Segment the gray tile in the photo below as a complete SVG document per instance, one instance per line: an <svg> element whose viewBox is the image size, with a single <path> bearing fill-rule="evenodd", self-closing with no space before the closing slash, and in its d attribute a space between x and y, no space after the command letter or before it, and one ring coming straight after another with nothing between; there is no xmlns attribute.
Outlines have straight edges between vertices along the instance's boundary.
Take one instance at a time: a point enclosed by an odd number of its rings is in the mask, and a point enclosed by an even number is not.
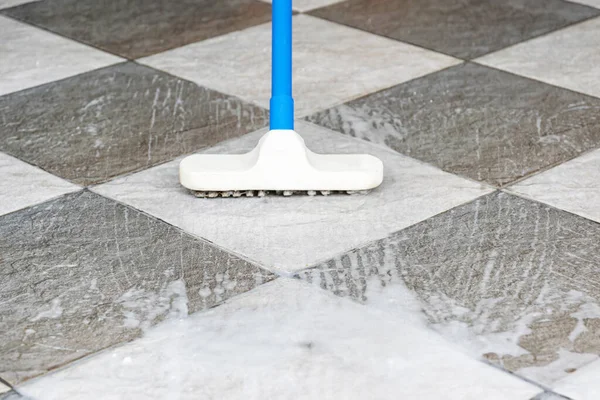
<svg viewBox="0 0 600 400"><path fill-rule="evenodd" d="M321 125L356 137L383 144L399 152L435 165L446 171L500 186L510 183L520 178L570 159L587 150L600 146L600 99L576 93L475 64L467 63L438 72L313 115L306 119Z"/></svg>
<svg viewBox="0 0 600 400"><path fill-rule="evenodd" d="M584 19L600 14L598 9L559 0L506 0L502 1L490 0L350 0L313 11L314 15L381 35L415 44L461 58L470 59L508 46L560 28Z"/></svg>
<svg viewBox="0 0 600 400"><path fill-rule="evenodd" d="M427 318L435 329L477 356L536 381L549 384L597 358L600 353L600 232L599 224L547 206L504 193L497 192L446 212L378 241L321 264L316 268L302 272L298 276L342 296L347 296L373 307L393 308L397 302L396 287L406 285L417 297Z"/></svg>
<svg viewBox="0 0 600 400"><path fill-rule="evenodd" d="M268 112L263 109L147 67L131 63L123 63L38 87L0 97L0 150L26 161L54 174L83 185L99 183L117 175L146 168L229 138L235 137L265 126L268 122Z"/></svg>
<svg viewBox="0 0 600 400"><path fill-rule="evenodd" d="M107 347L132 340L140 335L142 331L166 318L175 317L205 309L272 279L272 275L258 267L194 238L163 222L93 193L85 191L0 217L0 371L0 375L14 384Z"/></svg>
<svg viewBox="0 0 600 400"><path fill-rule="evenodd" d="M7 15L74 39L132 59L153 54L194 42L253 26L270 20L271 7L263 2L256 0L181 0L177 1L165 0L148 1L144 0L50 0L30 3L2 11Z"/></svg>

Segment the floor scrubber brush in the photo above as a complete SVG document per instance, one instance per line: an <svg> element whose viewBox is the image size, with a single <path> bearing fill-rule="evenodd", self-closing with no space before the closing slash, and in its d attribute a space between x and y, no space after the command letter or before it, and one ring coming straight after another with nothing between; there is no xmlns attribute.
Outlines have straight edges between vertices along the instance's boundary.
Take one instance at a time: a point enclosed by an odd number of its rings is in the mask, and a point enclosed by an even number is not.
<svg viewBox="0 0 600 400"><path fill-rule="evenodd" d="M270 100L270 131L263 136L253 150L246 154L234 155L197 154L186 157L180 164L180 181L183 186L191 190L199 197L235 197L271 194L282 194L286 196L294 194L325 195L336 192L349 193L365 192L381 184L383 177L383 164L378 158L365 154L324 155L314 153L307 148L301 136L294 131L294 102L292 96L292 11L291 0L273 0L272 11L272 96Z"/></svg>

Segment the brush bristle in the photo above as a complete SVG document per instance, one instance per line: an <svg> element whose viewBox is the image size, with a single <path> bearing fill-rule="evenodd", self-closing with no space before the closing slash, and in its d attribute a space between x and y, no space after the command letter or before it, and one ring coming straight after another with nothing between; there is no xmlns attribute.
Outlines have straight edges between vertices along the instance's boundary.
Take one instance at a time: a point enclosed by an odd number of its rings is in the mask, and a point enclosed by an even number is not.
<svg viewBox="0 0 600 400"><path fill-rule="evenodd" d="M269 191L261 190L246 190L244 191L191 191L195 196L200 198L237 197L251 197L280 196L284 196L286 197L298 195L303 195L312 196L321 195L325 196L342 194L347 195L364 195L369 193L369 190L355 191L333 191L311 190L306 191L284 190L273 190Z"/></svg>

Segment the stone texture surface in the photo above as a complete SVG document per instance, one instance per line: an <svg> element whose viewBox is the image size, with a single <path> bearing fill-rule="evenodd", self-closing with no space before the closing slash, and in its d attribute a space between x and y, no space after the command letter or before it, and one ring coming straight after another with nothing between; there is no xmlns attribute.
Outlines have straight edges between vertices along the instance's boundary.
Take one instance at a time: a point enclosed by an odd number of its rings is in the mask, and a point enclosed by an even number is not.
<svg viewBox="0 0 600 400"><path fill-rule="evenodd" d="M178 180L178 160L95 187L95 191L138 208L235 252L246 256L271 269L290 271L298 270L372 240L377 239L489 192L487 187L444 172L386 149L353 139L307 123L298 123L295 130L304 137L309 148L318 153L368 153L379 157L384 163L384 183L368 195L304 196L283 197L198 199L181 187ZM264 132L257 132L210 149L211 153L243 153L253 148Z"/></svg>
<svg viewBox="0 0 600 400"><path fill-rule="evenodd" d="M600 17L591 20L518 45L482 58L477 60L478 62L555 85L594 96L600 97L600 53L598 49L598 37L600 37Z"/></svg>
<svg viewBox="0 0 600 400"><path fill-rule="evenodd" d="M583 95L475 64L469 63L456 66L313 115L307 119L322 126L373 142L383 144L399 152L435 165L447 171L500 186L510 183L520 178L570 159L587 150L600 146L600 99Z"/></svg>
<svg viewBox="0 0 600 400"><path fill-rule="evenodd" d="M148 332L145 337L25 385L20 390L34 398L49 400L88 400L90 393L102 393L103 398L112 400L127 398L153 400L172 398L183 400L210 399L371 399L528 400L539 391L537 387L475 360L447 344L445 340L421 324L407 322L404 317L412 318L412 312L394 315L378 312L288 279L278 279L230 301L210 311L181 320L168 322Z"/></svg>
<svg viewBox="0 0 600 400"><path fill-rule="evenodd" d="M600 225L593 222L544 205L501 192L496 192L422 222L399 232L321 264L317 268L300 272L298 276L338 295L350 297L369 306L393 310L400 306L394 297L394 285L404 284L417 295L432 326L441 333L479 357L547 385L597 358L600 353L600 255Z"/></svg>
<svg viewBox="0 0 600 400"><path fill-rule="evenodd" d="M208 308L273 278L270 274L251 264L190 236L167 224L93 193L84 191L0 217L0 376L14 384L110 346L129 341L139 336L144 329L171 315L179 316Z"/></svg>
<svg viewBox="0 0 600 400"><path fill-rule="evenodd" d="M89 47L8 18L0 16L0 74L0 95L14 92L71 76L119 62L121 59Z"/></svg>
<svg viewBox="0 0 600 400"><path fill-rule="evenodd" d="M155 70L129 62L102 69L0 98L0 150L40 167L47 171L82 185L87 185L104 181L118 175L149 167L229 138L235 137L265 126L268 122L268 111Z"/></svg>
<svg viewBox="0 0 600 400"><path fill-rule="evenodd" d="M348 0L313 12L314 15L381 35L415 44L460 58L469 59L500 49L600 14L596 9L560 0L509 0L505 1L487 0Z"/></svg>
<svg viewBox="0 0 600 400"><path fill-rule="evenodd" d="M355 98L458 63L455 59L402 43L304 15L293 17L293 87L297 115L301 116L339 104ZM270 77L271 65L271 24L264 24L256 27L187 46L144 59L140 62L191 80L201 85L234 95L268 108L271 85Z"/></svg>
<svg viewBox="0 0 600 400"><path fill-rule="evenodd" d="M525 180L511 187L510 191L527 197L582 216L600 223L600 176L600 150L596 150L540 174Z"/></svg>
<svg viewBox="0 0 600 400"><path fill-rule="evenodd" d="M540 394L533 398L532 400L573 400L558 394L551 392L546 391L546 392Z"/></svg>
<svg viewBox="0 0 600 400"><path fill-rule="evenodd" d="M337 3L345 0L293 0L292 3L293 9L302 12L306 12L310 10L318 8ZM271 4L273 0L261 0Z"/></svg>
<svg viewBox="0 0 600 400"><path fill-rule="evenodd" d="M7 15L74 39L95 46L131 59L149 55L244 28L270 20L271 9L269 5L257 0L180 0L176 1L164 0L108 0L104 1L88 0L54 0L34 2L3 11Z"/></svg>
<svg viewBox="0 0 600 400"><path fill-rule="evenodd" d="M0 153L0 215L30 206L73 191L79 190L79 187L63 180L7 155Z"/></svg>

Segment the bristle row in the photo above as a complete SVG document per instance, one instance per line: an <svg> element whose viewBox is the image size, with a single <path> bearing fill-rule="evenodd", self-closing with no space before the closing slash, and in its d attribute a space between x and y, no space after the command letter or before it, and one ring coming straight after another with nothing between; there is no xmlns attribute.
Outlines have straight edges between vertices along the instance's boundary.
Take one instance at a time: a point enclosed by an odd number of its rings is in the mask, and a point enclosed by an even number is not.
<svg viewBox="0 0 600 400"><path fill-rule="evenodd" d="M225 198L230 197L263 197L272 195L281 196L304 195L312 196L321 195L326 196L334 194L348 194L353 195L360 194L364 195L370 192L368 190L358 191L323 191L311 190L305 191L283 190L273 190L269 191L261 190L248 190L244 191L192 191L195 196L201 198L216 198L221 197Z"/></svg>

